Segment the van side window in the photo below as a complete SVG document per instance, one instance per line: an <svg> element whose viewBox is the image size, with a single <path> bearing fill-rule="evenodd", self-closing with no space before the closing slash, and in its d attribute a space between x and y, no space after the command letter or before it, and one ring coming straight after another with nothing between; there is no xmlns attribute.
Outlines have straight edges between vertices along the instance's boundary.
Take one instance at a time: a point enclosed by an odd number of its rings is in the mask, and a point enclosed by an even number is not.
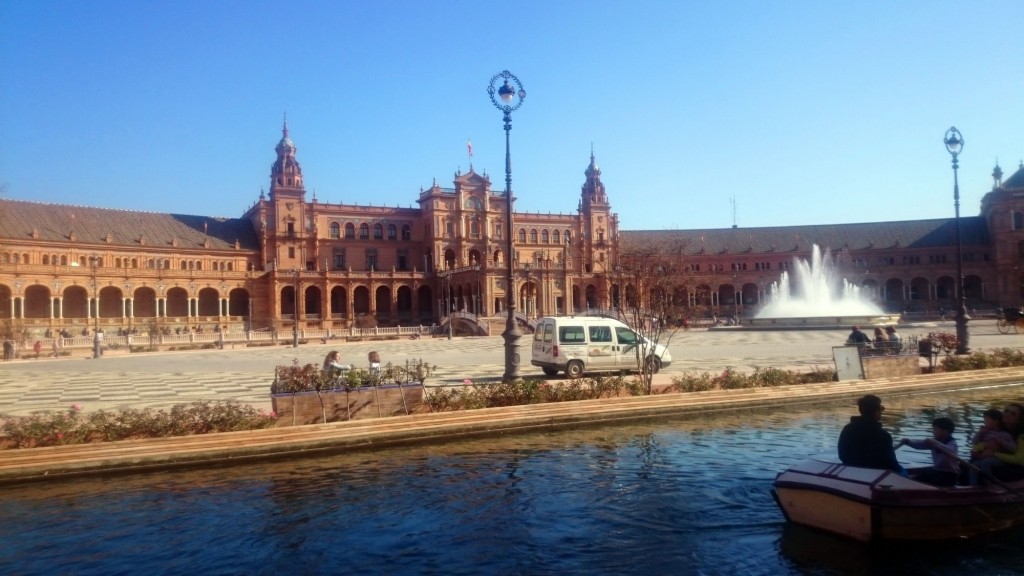
<svg viewBox="0 0 1024 576"><path fill-rule="evenodd" d="M548 327L547 323L539 325L534 333L533 341L542 341L544 333Z"/></svg>
<svg viewBox="0 0 1024 576"><path fill-rule="evenodd" d="M582 326L564 326L559 328L559 341L564 344L569 343L585 343L584 331Z"/></svg>
<svg viewBox="0 0 1024 576"><path fill-rule="evenodd" d="M616 327L616 334L618 339L618 343L624 345L635 345L637 341L636 334L631 329L622 327Z"/></svg>
<svg viewBox="0 0 1024 576"><path fill-rule="evenodd" d="M543 341L546 343L551 343L553 337L554 327L553 323L548 323L544 324L543 337Z"/></svg>
<svg viewBox="0 0 1024 576"><path fill-rule="evenodd" d="M610 326L590 326L589 329L590 343L612 343L612 336Z"/></svg>

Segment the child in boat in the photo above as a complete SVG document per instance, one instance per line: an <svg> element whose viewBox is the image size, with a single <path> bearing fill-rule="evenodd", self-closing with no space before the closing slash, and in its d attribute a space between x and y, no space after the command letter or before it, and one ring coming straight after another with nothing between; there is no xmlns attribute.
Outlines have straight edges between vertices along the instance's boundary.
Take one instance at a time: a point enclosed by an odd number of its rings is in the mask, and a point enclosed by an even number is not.
<svg viewBox="0 0 1024 576"><path fill-rule="evenodd" d="M1015 451L1016 444L1013 438L1004 428L1002 412L997 409L993 408L983 412L983 426L973 435L972 440L971 462L975 462L987 458L993 457L1000 452L1006 453Z"/></svg>
<svg viewBox="0 0 1024 576"><path fill-rule="evenodd" d="M959 476L959 459L957 455L958 447L953 435L956 426L950 418L940 417L932 421L933 437L921 440L901 439L899 445L907 445L915 449L930 450L933 466L913 476L915 480L937 486L956 486Z"/></svg>

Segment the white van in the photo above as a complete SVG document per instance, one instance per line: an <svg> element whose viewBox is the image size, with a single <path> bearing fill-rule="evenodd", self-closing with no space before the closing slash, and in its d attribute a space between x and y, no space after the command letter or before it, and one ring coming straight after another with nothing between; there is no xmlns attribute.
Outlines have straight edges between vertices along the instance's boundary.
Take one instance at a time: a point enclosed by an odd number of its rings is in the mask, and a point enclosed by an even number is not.
<svg viewBox="0 0 1024 576"><path fill-rule="evenodd" d="M546 317L538 320L532 347L532 365L541 367L545 375L552 376L563 370L568 377L578 377L587 372L637 370L636 349L640 336L625 324L615 319L599 317ZM658 344L648 358L654 372L671 363L670 352L663 346Z"/></svg>

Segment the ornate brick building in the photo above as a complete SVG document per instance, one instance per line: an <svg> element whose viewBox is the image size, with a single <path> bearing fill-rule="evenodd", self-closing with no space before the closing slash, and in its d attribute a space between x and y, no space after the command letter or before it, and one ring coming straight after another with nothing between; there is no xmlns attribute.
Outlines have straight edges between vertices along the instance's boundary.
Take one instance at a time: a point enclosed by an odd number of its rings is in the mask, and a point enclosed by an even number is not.
<svg viewBox="0 0 1024 576"><path fill-rule="evenodd" d="M290 329L297 322L299 327L340 330L355 325L404 325L440 323L452 311L459 311L466 331L484 331L492 321L500 332L505 298L505 234L514 233L517 311L531 317L616 305L622 290L608 281L621 248L632 243L673 243L684 248L692 278L681 294L694 315L753 312L765 299L770 285L795 257L807 257L813 244L832 249L844 277L867 288L890 310L951 308L955 273L955 228L953 219L813 226L662 231L621 231L592 153L574 214L515 214L513 231L506 230L504 191L493 191L487 174L455 173L451 188L435 184L419 192L417 209L322 203L308 195L286 124L271 169L269 189L238 219L136 212L0 199L0 321L5 332L40 335L47 330L82 334L97 326L105 330ZM961 218L967 293L971 307L1020 304L1024 294L1024 165L1006 181L996 166L993 190L983 198L980 215Z"/></svg>

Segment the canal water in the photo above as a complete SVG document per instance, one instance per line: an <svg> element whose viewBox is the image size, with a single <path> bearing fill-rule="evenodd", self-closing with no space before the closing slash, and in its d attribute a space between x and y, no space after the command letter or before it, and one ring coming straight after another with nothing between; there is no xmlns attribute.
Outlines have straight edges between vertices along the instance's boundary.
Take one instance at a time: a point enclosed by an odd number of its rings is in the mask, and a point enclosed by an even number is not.
<svg viewBox="0 0 1024 576"><path fill-rule="evenodd" d="M209 469L87 479L0 488L0 573L5 574L641 574L1024 574L1022 530L966 542L872 547L786 524L769 492L778 471L810 455L833 456L838 432L856 408L845 403L758 411L738 409L697 416L543 433L536 433ZM929 436L931 420L939 414L954 417L962 454L984 408L1024 397L1024 386L886 399L885 424L896 438ZM928 455L904 448L897 453L905 464L925 463Z"/></svg>

